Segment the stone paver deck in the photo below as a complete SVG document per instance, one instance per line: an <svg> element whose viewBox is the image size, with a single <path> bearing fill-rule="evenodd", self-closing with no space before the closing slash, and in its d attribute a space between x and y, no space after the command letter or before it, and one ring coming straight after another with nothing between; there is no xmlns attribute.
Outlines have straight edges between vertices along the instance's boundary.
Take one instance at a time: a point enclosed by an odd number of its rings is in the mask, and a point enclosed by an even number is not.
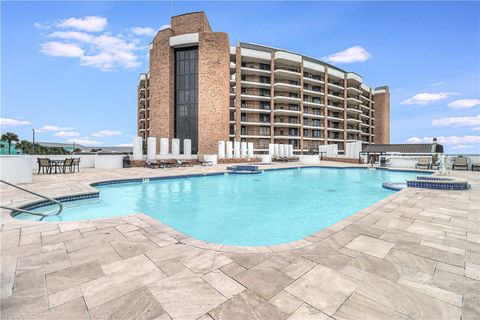
<svg viewBox="0 0 480 320"><path fill-rule="evenodd" d="M108 219L71 222L36 222L15 220L6 210L2 210L1 241L1 319L199 319L203 320L268 319L280 320L333 319L480 319L480 174L453 172L455 176L466 177L474 187L467 191L437 191L410 188L399 192L341 221L302 240L280 246L250 247L233 247L207 243L192 239L142 213ZM70 195L93 191L88 183L113 179L223 171L225 166L181 168L158 170L139 168L112 170L84 170L79 174L35 176L28 188L50 196ZM1 203L15 206L35 199L3 185Z"/></svg>

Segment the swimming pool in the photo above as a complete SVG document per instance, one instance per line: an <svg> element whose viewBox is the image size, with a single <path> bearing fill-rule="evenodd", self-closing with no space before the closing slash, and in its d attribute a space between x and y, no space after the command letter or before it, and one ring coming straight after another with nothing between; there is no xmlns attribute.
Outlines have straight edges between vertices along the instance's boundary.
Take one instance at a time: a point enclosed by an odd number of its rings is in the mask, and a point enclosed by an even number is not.
<svg viewBox="0 0 480 320"><path fill-rule="evenodd" d="M223 175L156 180L145 183L137 182L96 186L100 193L99 198L66 202L64 210L59 217L48 217L43 221L67 221L105 218L142 212L168 225L193 238L210 242L231 245L251 246L280 244L298 240L329 226L374 203L394 193L393 191L382 188L382 182L401 182L416 177L419 173L411 172L399 172L384 170L372 170L357 168L341 169L316 167L310 168L267 171L258 175ZM38 212L47 212L54 209L53 205L34 209ZM38 217L22 214L15 217L21 219L38 219Z"/></svg>

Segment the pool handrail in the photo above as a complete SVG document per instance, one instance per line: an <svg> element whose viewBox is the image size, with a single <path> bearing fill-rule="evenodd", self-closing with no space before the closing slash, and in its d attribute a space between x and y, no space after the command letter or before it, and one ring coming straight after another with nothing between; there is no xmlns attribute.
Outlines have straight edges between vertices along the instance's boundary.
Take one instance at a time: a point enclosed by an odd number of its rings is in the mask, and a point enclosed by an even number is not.
<svg viewBox="0 0 480 320"><path fill-rule="evenodd" d="M8 185L15 188L31 194L52 202L60 207L56 210L48 213L39 213L23 209L0 205L0 208L10 210L15 214L11 214L14 216L20 213L25 213L37 216L41 216L42 218L40 220L44 219L45 217L52 216L58 216L63 210L63 204L59 201L49 197L40 194L24 188L9 182L2 180L0 180L0 182Z"/></svg>

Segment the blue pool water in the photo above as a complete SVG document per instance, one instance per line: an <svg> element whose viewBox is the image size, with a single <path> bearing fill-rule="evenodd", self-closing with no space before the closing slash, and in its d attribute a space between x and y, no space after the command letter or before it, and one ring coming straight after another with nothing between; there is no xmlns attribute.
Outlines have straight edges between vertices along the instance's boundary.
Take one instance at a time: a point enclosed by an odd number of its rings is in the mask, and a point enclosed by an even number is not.
<svg viewBox="0 0 480 320"><path fill-rule="evenodd" d="M47 217L46 221L67 221L105 218L142 212L194 238L215 243L234 245L268 245L285 243L300 239L331 225L356 212L394 193L381 187L383 182L403 182L419 174L412 172L396 172L384 170L319 168L304 168L263 172L258 175L228 175L182 178L151 181L147 183L129 183L98 186L100 197L91 199L67 202L61 215L57 217ZM16 217L22 219L39 219L28 215L23 214ZM35 209L39 212L48 212L53 206Z"/></svg>

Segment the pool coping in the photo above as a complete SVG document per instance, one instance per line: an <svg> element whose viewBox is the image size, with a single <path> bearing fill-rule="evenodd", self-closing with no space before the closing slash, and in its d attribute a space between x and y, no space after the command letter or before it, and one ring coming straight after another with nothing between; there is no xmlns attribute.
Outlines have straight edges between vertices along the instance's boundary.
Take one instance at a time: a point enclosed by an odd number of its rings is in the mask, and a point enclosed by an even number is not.
<svg viewBox="0 0 480 320"><path fill-rule="evenodd" d="M130 216L137 216L149 224L160 228L161 230L174 238L179 239L180 243L203 249L231 253L275 253L304 248L314 245L327 237L331 236L361 219L367 216L383 203L388 202L397 197L409 188L405 188L390 195L374 203L367 207L353 213L347 217L331 225L305 237L288 243L262 246L237 246L220 244L197 239L189 236L165 223L153 218L146 214L141 212L121 215L100 219L96 219L68 221L46 221L24 220L16 219L12 214L16 213L10 210L9 216L16 221L23 221L31 223L53 224L74 223L80 221L99 221ZM221 170L216 172L193 174L186 174L124 179L104 180L88 183L88 186L95 191L89 192L75 193L68 195L53 198L59 201L66 202L89 198L94 198L99 197L100 191L94 187L98 186L138 182L166 180L173 179L194 177L227 175L230 173L226 170ZM264 169L261 171L292 170L306 168L349 169L371 169L370 167L360 166L343 166L300 165L291 167L271 168ZM436 171L430 170L407 170L399 168L375 168L375 170L383 170L401 172L430 173L435 176ZM18 207L20 209L41 207L48 200L33 201L27 202Z"/></svg>

